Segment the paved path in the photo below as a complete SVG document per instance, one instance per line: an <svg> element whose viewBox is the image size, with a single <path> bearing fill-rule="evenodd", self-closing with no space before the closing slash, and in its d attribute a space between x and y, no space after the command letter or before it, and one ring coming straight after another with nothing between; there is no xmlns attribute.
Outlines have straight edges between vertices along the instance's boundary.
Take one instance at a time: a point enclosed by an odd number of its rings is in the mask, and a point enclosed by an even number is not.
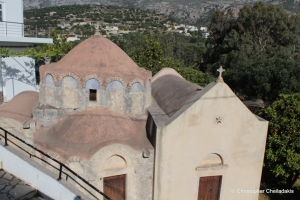
<svg viewBox="0 0 300 200"><path fill-rule="evenodd" d="M0 200L21 200L25 199L34 200L46 200L48 199L42 197L37 190L21 180L11 174L4 171L5 170L0 169Z"/></svg>

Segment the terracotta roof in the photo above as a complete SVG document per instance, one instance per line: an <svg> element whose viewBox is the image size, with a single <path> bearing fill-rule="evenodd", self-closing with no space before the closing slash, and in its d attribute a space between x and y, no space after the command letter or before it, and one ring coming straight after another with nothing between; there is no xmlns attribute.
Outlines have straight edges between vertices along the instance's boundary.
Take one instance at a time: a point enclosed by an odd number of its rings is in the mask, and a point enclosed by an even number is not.
<svg viewBox="0 0 300 200"><path fill-rule="evenodd" d="M80 78L84 78L85 76L95 74L102 78L119 77L123 78L127 83L137 78L144 80L151 78L151 72L144 69L140 67L120 48L114 43L108 39L101 36L96 35L89 38L82 42L73 49L58 62L47 65L41 66L40 71L43 77L45 72L53 73L58 75L63 74L67 72L71 72L77 74Z"/></svg>
<svg viewBox="0 0 300 200"><path fill-rule="evenodd" d="M164 75L159 77L152 82L152 95L155 100L157 104L165 113L169 118L186 104L189 103L189 99L194 96L200 91L203 89L203 88L195 84L189 82L184 79L180 76L175 75L171 74L166 74Z"/></svg>
<svg viewBox="0 0 300 200"><path fill-rule="evenodd" d="M94 108L69 115L57 124L46 130L41 130L35 133L34 137L35 143L38 147L47 151L54 151L66 159L73 155L81 156L88 159L95 153L102 148L109 145L117 143L127 145L135 149L140 151L144 148L153 148L146 137L145 128L146 120L134 120L130 118L109 110L107 109Z"/></svg>
<svg viewBox="0 0 300 200"><path fill-rule="evenodd" d="M26 120L28 120L32 119L32 115L33 111L38 105L39 98L39 94L38 92L30 91L26 91L20 93L7 103L0 105L0 117L3 118L8 118L16 120L22 123Z"/></svg>

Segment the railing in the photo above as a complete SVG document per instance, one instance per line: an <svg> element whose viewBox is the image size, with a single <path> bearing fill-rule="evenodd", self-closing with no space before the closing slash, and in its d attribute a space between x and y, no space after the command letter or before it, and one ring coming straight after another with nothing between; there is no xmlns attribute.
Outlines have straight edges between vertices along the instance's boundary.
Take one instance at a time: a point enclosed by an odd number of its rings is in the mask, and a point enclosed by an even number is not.
<svg viewBox="0 0 300 200"><path fill-rule="evenodd" d="M108 200L112 200L109 197L92 185L87 181L80 176L64 164L54 158L28 143L14 135L5 129L1 127L0 126L0 130L4 131L4 136L1 134L0 134L4 139L5 146L8 146L8 142L10 142L16 146L30 155L30 158L33 157L37 158L56 169L58 169L45 160L41 158L36 156L8 139L8 135L9 135L16 139L27 146L43 155L44 156L59 164L59 169L58 181L62 179L62 174L65 174L66 176L66 181L68 178L69 177L79 185L86 191L90 194L97 199L99 199L88 190L83 186L71 177L66 173L62 170L64 169L71 173L77 178L79 179L95 191L101 195Z"/></svg>
<svg viewBox="0 0 300 200"><path fill-rule="evenodd" d="M3 91L0 91L0 106L4 101ZM1 89L1 88L0 87L0 89Z"/></svg>
<svg viewBox="0 0 300 200"><path fill-rule="evenodd" d="M8 36L27 37L46 38L50 38L51 36L51 29L53 29L53 27L47 27L43 26L39 27L36 25L32 25L21 23L16 22L0 21L0 36Z"/></svg>
<svg viewBox="0 0 300 200"><path fill-rule="evenodd" d="M1 21L0 24L0 36L15 36L24 37L24 25L23 23L13 22Z"/></svg>

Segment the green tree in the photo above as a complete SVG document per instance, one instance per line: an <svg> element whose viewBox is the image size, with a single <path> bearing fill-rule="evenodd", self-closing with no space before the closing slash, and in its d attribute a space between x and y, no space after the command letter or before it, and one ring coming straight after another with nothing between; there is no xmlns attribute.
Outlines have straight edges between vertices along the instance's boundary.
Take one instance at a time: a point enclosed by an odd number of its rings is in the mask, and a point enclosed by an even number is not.
<svg viewBox="0 0 300 200"><path fill-rule="evenodd" d="M37 60L45 59L46 58L50 58L51 62L57 62L75 46L79 43L73 43L67 42L67 38L66 35L60 34L60 36L58 36L58 32L56 30L52 30L51 34L53 40L53 44L48 44L40 45L34 48L29 48L19 53L22 55L28 55L33 57Z"/></svg>
<svg viewBox="0 0 300 200"><path fill-rule="evenodd" d="M215 73L216 68L222 65L227 69L224 78L231 88L245 97L250 99L259 98L272 101L281 93L291 93L300 91L299 63L294 53L294 45L299 44L299 31L300 15L289 15L282 7L264 4L263 2L258 2L252 6L246 5L241 9L237 18L234 17L232 13L226 13L219 11L213 14L210 24L211 36L207 41L207 46L208 50L205 70Z"/></svg>
<svg viewBox="0 0 300 200"><path fill-rule="evenodd" d="M194 69L190 67L177 67L179 68L173 67L182 77L191 82L199 85L203 87L204 87L210 83L215 80L215 78L208 74L201 71L197 69Z"/></svg>
<svg viewBox="0 0 300 200"><path fill-rule="evenodd" d="M33 57L37 60L44 60L48 57L52 62L56 62L58 61L73 48L80 42L67 42L67 40L66 36L61 34L59 38L57 31L56 30L52 30L52 34L53 44L48 44L38 45L37 47L29 48L26 49L20 52L14 51L10 51L6 48L0 49L0 53L3 57L12 56L24 56L24 55Z"/></svg>
<svg viewBox="0 0 300 200"><path fill-rule="evenodd" d="M269 121L269 125L266 149L265 158L265 166L275 177L279 177L283 178L286 182L286 187L292 187L296 181L299 175L300 171L300 93L296 93L287 95L281 94L277 100L272 103L272 105L266 108L259 113L259 115Z"/></svg>
<svg viewBox="0 0 300 200"><path fill-rule="evenodd" d="M153 36L149 36L145 38L145 44L140 51L136 54L132 56L133 60L140 66L145 68L148 70L152 71L153 75L155 74L163 68L166 67L179 67L183 66L183 65L182 61L178 60L171 59L170 57L164 57L164 49L162 44L159 40L152 37Z"/></svg>

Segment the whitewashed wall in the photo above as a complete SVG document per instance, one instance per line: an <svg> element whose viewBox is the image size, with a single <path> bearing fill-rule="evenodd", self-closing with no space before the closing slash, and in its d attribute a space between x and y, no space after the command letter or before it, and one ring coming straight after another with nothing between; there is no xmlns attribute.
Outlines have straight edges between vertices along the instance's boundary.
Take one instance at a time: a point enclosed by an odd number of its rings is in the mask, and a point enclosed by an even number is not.
<svg viewBox="0 0 300 200"><path fill-rule="evenodd" d="M36 84L35 62L32 58L26 57L7 57L5 58L0 58L1 60L1 74L2 80L0 79L0 87L3 91L4 97L4 101L8 101L12 99L13 97L21 92L26 91L38 91L38 87Z"/></svg>
<svg viewBox="0 0 300 200"><path fill-rule="evenodd" d="M60 182L58 181L50 175L45 173L39 167L29 164L30 161L21 158L20 154L18 155L15 150L9 147L7 148L0 144L0 161L2 161L3 169L8 172L12 174L31 185L33 187L40 191L46 195L56 200L78 200L77 196L81 196L82 199L85 199L85 196L81 193L76 191L76 192L72 191ZM27 159L30 159L29 156Z"/></svg>
<svg viewBox="0 0 300 200"><path fill-rule="evenodd" d="M23 37L23 21L24 23L23 14L23 0L0 0L0 4L2 4L3 22L0 22L0 36L12 36ZM7 23L6 25L6 22L15 22L13 23ZM22 24L17 24L20 23Z"/></svg>

